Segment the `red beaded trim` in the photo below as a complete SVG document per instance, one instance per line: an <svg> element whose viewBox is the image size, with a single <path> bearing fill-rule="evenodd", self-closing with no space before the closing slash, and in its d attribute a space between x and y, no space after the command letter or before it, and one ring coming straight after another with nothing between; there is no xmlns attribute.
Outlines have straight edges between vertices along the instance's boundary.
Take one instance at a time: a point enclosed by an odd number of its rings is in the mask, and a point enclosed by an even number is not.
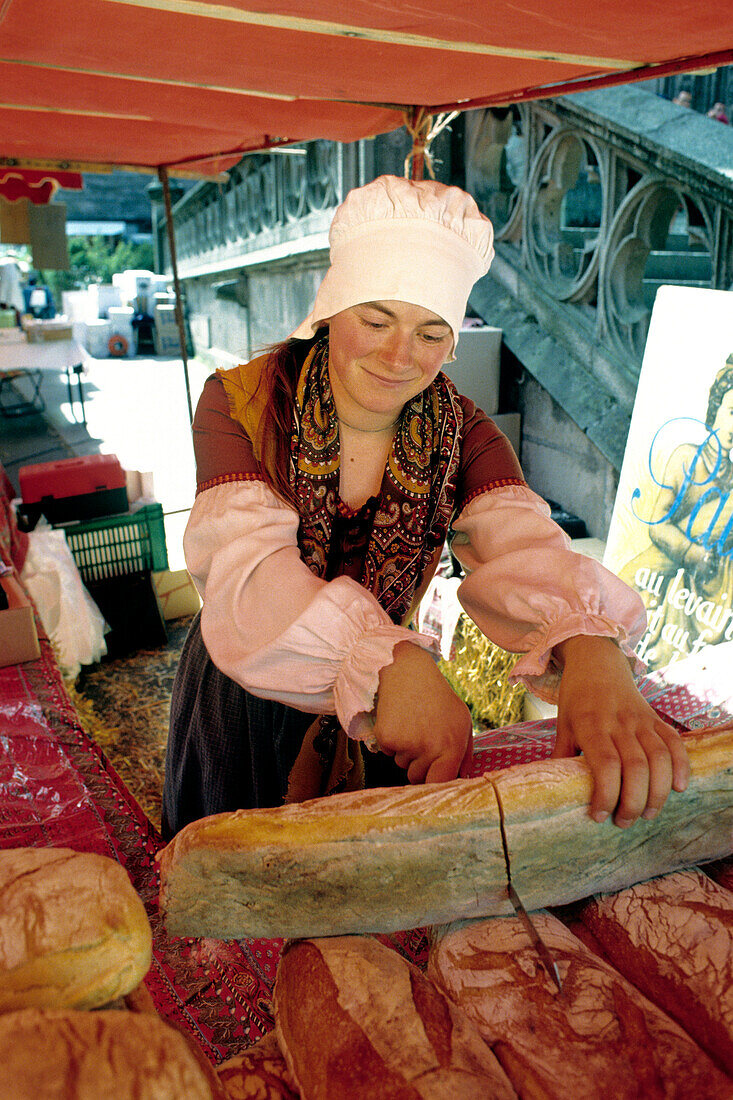
<svg viewBox="0 0 733 1100"><path fill-rule="evenodd" d="M487 483L473 490L463 501L462 508L466 507L468 503L478 496L496 489L510 486L527 487L527 483L524 479L515 477L501 479Z"/></svg>
<svg viewBox="0 0 733 1100"><path fill-rule="evenodd" d="M357 516L362 509L357 508L353 508L344 503L340 498L336 504L337 513L343 518L347 519L351 519Z"/></svg>
<svg viewBox="0 0 733 1100"><path fill-rule="evenodd" d="M243 472L239 473L230 473L219 475L197 485L196 495L210 488L218 485L236 482L259 481L264 481L261 475L253 472Z"/></svg>

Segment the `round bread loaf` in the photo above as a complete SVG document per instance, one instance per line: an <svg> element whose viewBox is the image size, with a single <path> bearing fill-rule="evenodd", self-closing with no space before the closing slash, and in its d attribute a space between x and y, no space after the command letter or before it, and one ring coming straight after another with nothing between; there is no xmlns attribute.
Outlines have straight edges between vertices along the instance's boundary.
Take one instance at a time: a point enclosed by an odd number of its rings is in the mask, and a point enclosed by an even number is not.
<svg viewBox="0 0 733 1100"><path fill-rule="evenodd" d="M213 1090L197 1058L182 1035L155 1016L115 1010L91 1012L28 1009L0 1016L0 1095L15 1100L167 1100L218 1100L223 1094Z"/></svg>
<svg viewBox="0 0 733 1100"><path fill-rule="evenodd" d="M151 962L152 936L147 914L122 865L107 857L64 849L22 848L0 851L0 1013L31 1007L88 1009L103 1006L131 991L147 973Z"/></svg>
<svg viewBox="0 0 733 1100"><path fill-rule="evenodd" d="M228 1100L296 1100L299 1096L274 1033L270 1033L241 1053L233 1056L218 1066L216 1071L219 1081L225 1092Z"/></svg>

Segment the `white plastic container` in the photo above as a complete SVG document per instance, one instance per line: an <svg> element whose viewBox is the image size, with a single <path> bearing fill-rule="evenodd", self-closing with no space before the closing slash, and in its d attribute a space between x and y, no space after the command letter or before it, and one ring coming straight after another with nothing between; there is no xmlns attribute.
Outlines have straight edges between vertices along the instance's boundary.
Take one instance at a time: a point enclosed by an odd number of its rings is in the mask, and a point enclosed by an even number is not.
<svg viewBox="0 0 733 1100"><path fill-rule="evenodd" d="M86 322L86 346L89 353L93 358L103 358L105 359L109 357L109 341L112 331L112 324L107 320L99 319Z"/></svg>
<svg viewBox="0 0 733 1100"><path fill-rule="evenodd" d="M62 291L63 313L74 323L78 322L85 323L98 318L98 299L96 293L93 298L88 289L83 290Z"/></svg>
<svg viewBox="0 0 733 1100"><path fill-rule="evenodd" d="M168 281L166 276L143 270L127 270L113 275L113 284L118 291L124 304L133 306L137 312L153 315L155 294L159 292L164 293L168 288Z"/></svg>
<svg viewBox="0 0 733 1100"><path fill-rule="evenodd" d="M455 362L449 363L444 367L445 372L451 379L460 393L474 401L481 410L491 417L499 408L500 354L502 338L502 329L489 326L462 329L460 333Z"/></svg>
<svg viewBox="0 0 733 1100"><path fill-rule="evenodd" d="M102 319L107 319L109 308L122 305L122 300L119 289L115 286L111 284L91 284L88 289L89 294L92 302L92 316Z"/></svg>

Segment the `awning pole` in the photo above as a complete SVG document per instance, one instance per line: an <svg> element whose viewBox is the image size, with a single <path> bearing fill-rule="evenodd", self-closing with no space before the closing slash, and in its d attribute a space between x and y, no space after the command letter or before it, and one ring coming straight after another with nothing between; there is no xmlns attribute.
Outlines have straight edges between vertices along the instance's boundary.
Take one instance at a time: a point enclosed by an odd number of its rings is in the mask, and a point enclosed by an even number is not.
<svg viewBox="0 0 733 1100"><path fill-rule="evenodd" d="M424 170L426 166L431 179L436 179L430 149L432 141L459 115L458 111L441 114L435 119L424 107L413 107L403 112L406 128L413 142L412 148L405 161L405 177L418 181L424 179Z"/></svg>
<svg viewBox="0 0 733 1100"><path fill-rule="evenodd" d="M163 166L158 168L158 176L162 186L166 221L167 235L170 254L175 296L175 313L184 372L187 399L190 423L194 422L190 386L187 352L187 344L178 272L168 173L167 168Z"/></svg>

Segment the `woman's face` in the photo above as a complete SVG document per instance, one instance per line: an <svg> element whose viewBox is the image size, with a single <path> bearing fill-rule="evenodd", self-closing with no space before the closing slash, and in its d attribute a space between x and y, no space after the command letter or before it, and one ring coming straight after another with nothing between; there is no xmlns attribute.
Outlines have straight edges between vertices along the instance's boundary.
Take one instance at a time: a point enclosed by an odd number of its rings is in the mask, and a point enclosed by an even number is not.
<svg viewBox="0 0 733 1100"><path fill-rule="evenodd" d="M724 451L730 453L733 448L733 388L724 395L714 420L713 427L717 434L721 446Z"/></svg>
<svg viewBox="0 0 733 1100"><path fill-rule="evenodd" d="M354 426L365 429L382 427L396 420L406 402L430 385L452 351L453 337L450 326L437 315L422 307L397 301L379 301L354 306L334 316L329 323L329 376L338 414Z"/></svg>

